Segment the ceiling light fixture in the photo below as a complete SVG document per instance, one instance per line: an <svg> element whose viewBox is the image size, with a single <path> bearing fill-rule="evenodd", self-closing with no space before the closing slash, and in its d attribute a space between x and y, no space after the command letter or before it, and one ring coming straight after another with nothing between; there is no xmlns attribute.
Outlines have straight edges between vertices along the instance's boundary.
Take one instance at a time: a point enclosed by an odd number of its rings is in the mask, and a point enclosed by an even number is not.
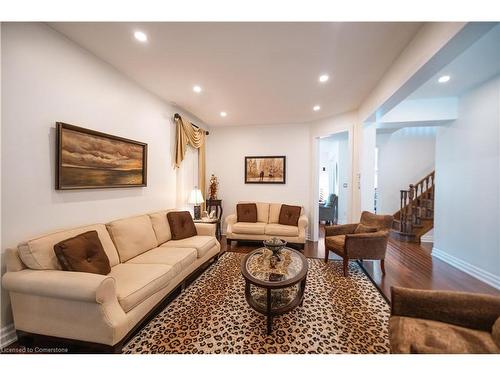
<svg viewBox="0 0 500 375"><path fill-rule="evenodd" d="M144 32L140 31L135 31L134 34L135 39L143 43L146 42L147 42L148 38L146 34Z"/></svg>
<svg viewBox="0 0 500 375"><path fill-rule="evenodd" d="M193 91L197 93L199 93L203 90L202 89L199 85L195 85L194 87L193 85Z"/></svg>
<svg viewBox="0 0 500 375"><path fill-rule="evenodd" d="M449 81L451 77L448 75L445 75L441 76L438 80L439 83L445 83Z"/></svg>
<svg viewBox="0 0 500 375"><path fill-rule="evenodd" d="M327 74L322 74L319 78L319 82L323 83L328 81L329 79L329 75Z"/></svg>
<svg viewBox="0 0 500 375"><path fill-rule="evenodd" d="M226 117L227 115L227 113L225 111L221 111L220 114L221 117Z"/></svg>
<svg viewBox="0 0 500 375"><path fill-rule="evenodd" d="M313 108L313 111L318 111L322 108L318 105L315 105Z"/></svg>

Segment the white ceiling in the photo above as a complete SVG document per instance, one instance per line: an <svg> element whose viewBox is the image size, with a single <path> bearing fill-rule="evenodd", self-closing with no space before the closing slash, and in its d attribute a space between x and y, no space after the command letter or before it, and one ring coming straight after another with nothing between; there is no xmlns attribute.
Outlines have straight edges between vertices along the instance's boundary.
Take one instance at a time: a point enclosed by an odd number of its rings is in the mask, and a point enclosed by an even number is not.
<svg viewBox="0 0 500 375"><path fill-rule="evenodd" d="M112 65L147 89L169 102L174 103L195 115L210 126L292 123L306 122L327 117L357 108L419 29L422 23L49 23L52 27ZM142 45L132 37L135 30L145 31L150 41ZM330 74L330 80L325 84L320 84L317 77L322 73ZM202 94L195 94L191 88L198 83L203 89ZM321 111L313 112L311 108L318 103L321 107ZM227 111L227 118L220 117L220 111Z"/></svg>
<svg viewBox="0 0 500 375"><path fill-rule="evenodd" d="M500 73L500 23L484 35L444 68L439 73L432 77L420 87L410 95L407 99L425 99L441 97L454 97L459 96L478 85L492 78ZM444 75L450 75L450 80L445 83L439 83L438 78Z"/></svg>

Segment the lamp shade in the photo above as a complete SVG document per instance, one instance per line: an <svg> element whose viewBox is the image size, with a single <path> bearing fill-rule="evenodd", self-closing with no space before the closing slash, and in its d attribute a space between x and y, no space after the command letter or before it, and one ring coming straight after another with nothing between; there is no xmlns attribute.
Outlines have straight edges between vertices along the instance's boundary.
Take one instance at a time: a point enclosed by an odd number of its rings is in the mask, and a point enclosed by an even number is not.
<svg viewBox="0 0 500 375"><path fill-rule="evenodd" d="M190 194L189 201L190 204L198 205L204 202L204 200L201 192L200 189L196 188L194 188L191 192Z"/></svg>

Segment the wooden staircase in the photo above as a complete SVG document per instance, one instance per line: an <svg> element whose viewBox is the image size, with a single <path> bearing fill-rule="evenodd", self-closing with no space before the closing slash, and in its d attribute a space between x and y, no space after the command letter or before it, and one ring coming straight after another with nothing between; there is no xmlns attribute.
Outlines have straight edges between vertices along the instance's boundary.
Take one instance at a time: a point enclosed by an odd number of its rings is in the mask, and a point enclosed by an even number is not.
<svg viewBox="0 0 500 375"><path fill-rule="evenodd" d="M433 171L415 184L409 184L409 190L400 190L400 210L394 214L393 230L391 232L391 236L401 241L419 243L422 236L433 228L434 218L434 182L435 172Z"/></svg>

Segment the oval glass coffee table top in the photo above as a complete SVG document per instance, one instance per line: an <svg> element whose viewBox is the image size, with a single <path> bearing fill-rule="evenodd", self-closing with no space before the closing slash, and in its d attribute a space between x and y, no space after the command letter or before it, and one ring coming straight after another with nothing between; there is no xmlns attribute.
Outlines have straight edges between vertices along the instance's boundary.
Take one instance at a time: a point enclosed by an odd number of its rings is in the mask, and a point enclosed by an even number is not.
<svg viewBox="0 0 500 375"><path fill-rule="evenodd" d="M252 252L245 258L243 268L242 266L244 276L248 278L254 283L258 285L272 286L274 284L278 285L289 284L293 284L302 279L307 272L308 265L305 257L297 251L286 247L281 250L279 254L279 260L273 261L273 254L271 250L262 247Z"/></svg>

